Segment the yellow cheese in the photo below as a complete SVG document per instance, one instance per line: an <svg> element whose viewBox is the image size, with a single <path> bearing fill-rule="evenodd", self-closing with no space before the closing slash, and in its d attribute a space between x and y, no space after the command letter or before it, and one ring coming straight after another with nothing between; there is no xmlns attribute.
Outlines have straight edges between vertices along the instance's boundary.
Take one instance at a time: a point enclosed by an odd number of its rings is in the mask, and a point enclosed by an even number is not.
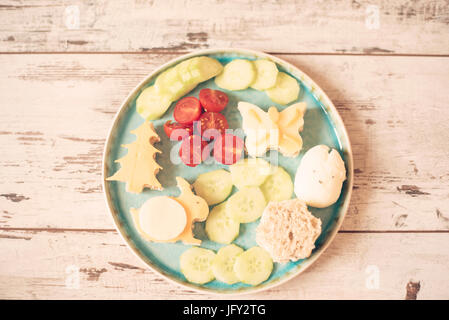
<svg viewBox="0 0 449 320"><path fill-rule="evenodd" d="M123 157L115 161L121 164L121 168L112 176L105 179L109 181L115 180L116 181L126 182L126 191L132 193L141 193L144 187L157 190L161 190L163 189L156 177L156 175L162 167L155 161L156 154L161 152L152 145L161 140L154 130L154 125L150 122L146 121L140 126L130 132L137 136L136 140L130 144L121 146L128 149L128 153Z"/></svg>
<svg viewBox="0 0 449 320"><path fill-rule="evenodd" d="M245 144L249 154L254 157L261 156L269 149L277 150L286 157L294 157L298 155L303 143L299 132L303 130L304 121L303 117L306 110L306 103L302 102L293 104L280 112L274 107L270 107L267 113L256 105L245 102L239 102L238 107L243 119L242 127L246 135Z"/></svg>
<svg viewBox="0 0 449 320"><path fill-rule="evenodd" d="M184 244L195 245L200 245L202 240L194 238L193 233L193 225L195 221L205 221L209 213L209 207L204 199L194 194L189 183L181 177L176 178L178 187L181 191L179 197L155 197L158 198L168 198L172 201L176 201L184 211L185 215L185 224L183 221L181 211L175 206L171 204L170 208L177 212L168 212L167 200L160 201L153 207L151 201L146 209L147 202L140 209L131 208L131 212L136 228L143 238L149 241L174 243L181 240ZM183 222L185 226L178 235L169 239L161 239L165 237L160 236L157 238L153 235L160 234L158 231L147 231L160 227L170 231L162 232L167 238L169 232L174 233L176 229L178 231ZM173 219L173 226L166 226L170 219ZM165 219L161 215L168 215L172 218ZM159 224L152 227L148 225L152 223ZM147 224L144 228L143 220ZM142 213L147 216L141 217ZM152 213L144 213L148 211ZM159 220L157 216L161 216Z"/></svg>
<svg viewBox="0 0 449 320"><path fill-rule="evenodd" d="M197 239L193 237L193 223L199 221L204 221L208 216L209 212L209 208L206 201L202 198L198 196L193 194L190 184L186 180L181 177L176 177L177 185L181 192L179 196L174 198L176 200L183 206L187 213L187 223L185 228L183 232L177 239L186 244L197 245L201 245L201 240Z"/></svg>
<svg viewBox="0 0 449 320"><path fill-rule="evenodd" d="M187 215L183 206L175 200L167 196L159 196L148 199L139 210L132 210L132 214L135 225L141 235L149 241L165 241L173 239L180 235L186 227L187 221Z"/></svg>

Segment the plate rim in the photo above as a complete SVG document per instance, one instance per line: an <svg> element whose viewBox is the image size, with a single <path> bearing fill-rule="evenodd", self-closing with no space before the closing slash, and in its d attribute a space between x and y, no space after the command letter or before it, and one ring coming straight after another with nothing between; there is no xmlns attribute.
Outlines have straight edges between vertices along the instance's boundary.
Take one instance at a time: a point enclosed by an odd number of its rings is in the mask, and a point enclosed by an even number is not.
<svg viewBox="0 0 449 320"><path fill-rule="evenodd" d="M210 48L206 49L202 49L179 55L154 69L143 78L129 93L123 101L115 114L109 129L107 135L103 150L102 167L102 180L103 196L105 201L111 218L118 233L127 246L141 262L152 271L159 276L178 286L190 289L198 293L218 295L222 294L227 295L239 295L255 293L270 289L285 283L307 270L309 266L316 262L323 252L327 249L334 239L340 229L348 210L352 195L353 183L354 177L352 145L345 125L337 109L331 100L316 82L299 68L289 62L270 54L257 50L241 48ZM300 80L311 84L313 88L312 93L317 91L320 94L318 100L330 109L334 123L333 127L338 126L339 132L347 142L346 151L347 167L347 193L343 203L340 208L340 212L335 227L330 231L321 247L309 258L301 264L290 270L282 277L269 283L250 287L245 287L234 290L220 290L202 287L177 279L156 267L153 263L138 250L130 240L121 225L111 201L110 196L109 184L106 183L106 163L110 148L110 144L112 139L112 133L130 101L133 97L152 76L186 59L197 56L215 54L221 53L234 53L254 56L269 59L286 68L289 72L292 70L296 73L303 76L306 81Z"/></svg>

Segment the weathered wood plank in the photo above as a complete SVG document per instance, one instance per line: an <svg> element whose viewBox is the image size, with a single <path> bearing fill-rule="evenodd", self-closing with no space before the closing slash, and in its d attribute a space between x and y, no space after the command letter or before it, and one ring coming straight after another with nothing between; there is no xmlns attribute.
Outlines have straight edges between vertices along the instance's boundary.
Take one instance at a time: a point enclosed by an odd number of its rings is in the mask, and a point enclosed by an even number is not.
<svg viewBox="0 0 449 320"><path fill-rule="evenodd" d="M0 298L71 299L77 298L106 299L190 299L229 298L225 296L216 296L200 294L174 285L147 269L145 265L132 254L115 232L100 233L72 232L53 233L44 232L0 231ZM449 271L449 234L338 234L334 242L316 263L302 274L287 283L262 293L240 296L244 299L342 299L402 299L415 297L419 299L449 299L449 281L447 275ZM388 250L379 250L387 246ZM79 282L75 280L79 274Z"/></svg>
<svg viewBox="0 0 449 320"><path fill-rule="evenodd" d="M3 1L0 7L0 52L57 52L120 51L128 52L149 51L182 51L211 47L245 47L272 52L394 54L449 54L449 35L447 31L449 20L449 3L443 0L430 1L420 0L411 2L407 0L385 1L360 0L324 1L307 0L261 1L218 0L205 2L198 0L179 1L153 0L88 1L82 0L74 3L61 0L29 0L25 2L11 0Z"/></svg>
<svg viewBox="0 0 449 320"><path fill-rule="evenodd" d="M130 90L152 69L173 57L165 55L0 55L2 70L0 77L0 103L2 114L0 121L0 165L2 173L0 184L0 227L63 228L75 228L114 229L102 197L101 186L101 162L103 145L114 114ZM337 106L348 129L353 145L356 171L355 188L349 213L343 225L343 230L449 230L449 196L447 188L449 181L449 133L446 128L449 117L448 99L449 73L449 58L337 56L288 56L282 57L301 68L320 84Z"/></svg>

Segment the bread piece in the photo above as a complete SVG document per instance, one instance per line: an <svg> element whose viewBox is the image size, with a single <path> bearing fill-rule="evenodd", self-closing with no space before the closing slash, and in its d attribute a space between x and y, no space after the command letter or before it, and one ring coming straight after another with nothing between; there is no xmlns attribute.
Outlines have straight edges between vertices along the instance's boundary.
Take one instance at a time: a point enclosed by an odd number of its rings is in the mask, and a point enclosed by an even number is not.
<svg viewBox="0 0 449 320"><path fill-rule="evenodd" d="M256 231L256 240L259 245L269 252L275 262L283 262L294 261L309 257L315 246L314 244L321 232L321 220L315 217L308 211L306 203L299 199L291 199L278 202L270 202L264 211L259 225Z"/></svg>

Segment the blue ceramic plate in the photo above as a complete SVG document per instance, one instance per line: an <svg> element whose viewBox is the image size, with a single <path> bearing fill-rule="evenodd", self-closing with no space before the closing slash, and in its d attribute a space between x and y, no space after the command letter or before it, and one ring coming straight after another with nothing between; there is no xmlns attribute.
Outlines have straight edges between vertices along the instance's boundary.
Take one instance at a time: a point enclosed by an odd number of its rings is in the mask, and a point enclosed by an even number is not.
<svg viewBox="0 0 449 320"><path fill-rule="evenodd" d="M134 253L139 257L152 269L171 281L195 290L212 293L231 294L257 291L279 285L300 273L313 263L329 244L336 234L343 220L349 204L353 181L353 165L351 147L344 125L334 105L319 87L306 75L296 67L276 57L255 51L239 49L209 49L199 51L179 57L165 64L153 72L130 93L116 115L105 146L103 164L103 187L107 203L117 229ZM279 165L286 169L293 179L297 168L304 153L316 144L324 144L339 150L346 165L347 175L340 198L334 205L324 209L309 208L313 214L322 220L322 233L316 242L316 248L309 258L284 264L275 263L273 271L269 279L257 286L251 286L240 283L228 285L216 280L203 285L189 283L180 271L179 257L189 246L181 243L169 244L153 243L145 241L136 230L129 212L130 207L138 208L149 198L159 195L177 196L179 192L176 186L175 177L180 175L192 184L199 174L226 166L215 164L202 164L194 168L179 164L171 163L169 154L172 147L179 148L179 143L174 143L168 140L163 131L163 123L172 118L174 103L161 119L154 121L154 126L162 141L155 146L163 152L157 156L157 161L163 168L157 176L164 188L163 192L146 189L139 195L125 192L125 184L120 182L108 182L104 180L119 169L119 165L113 161L125 155L127 151L120 146L134 141L136 137L129 132L140 125L144 120L136 113L136 100L142 90L153 84L157 76L166 69L188 58L205 55L218 59L223 65L236 58L253 60L263 58L274 61L280 71L286 72L297 79L301 87L298 100L307 102L304 130L301 134L305 145L297 158L287 158L279 155ZM242 91L226 91L230 99L229 104L223 112L232 129L241 128L241 117L236 107L239 100L253 103L266 110L273 105L281 109L285 106L274 104L265 93L250 88ZM241 224L239 237L233 242L246 250L255 245L255 228L259 221L247 224ZM223 246L208 239L204 231L204 223L196 223L194 229L195 237L202 239L202 246L216 251ZM202 83L187 95L197 97L202 88L217 88L213 79Z"/></svg>

